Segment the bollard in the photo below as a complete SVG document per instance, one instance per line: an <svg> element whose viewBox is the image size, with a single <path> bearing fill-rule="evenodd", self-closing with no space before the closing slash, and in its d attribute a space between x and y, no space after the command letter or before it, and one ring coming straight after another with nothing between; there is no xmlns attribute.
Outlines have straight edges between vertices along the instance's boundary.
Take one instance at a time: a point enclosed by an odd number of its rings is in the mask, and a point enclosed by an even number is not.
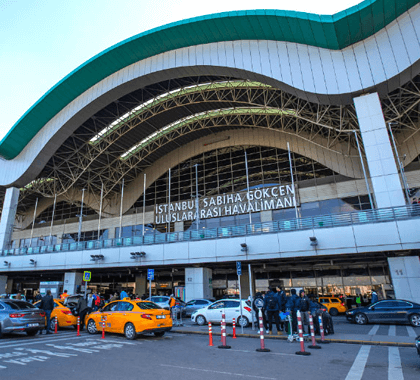
<svg viewBox="0 0 420 380"><path fill-rule="evenodd" d="M314 330L314 326L313 319L312 315L309 315L310 328L312 343L312 345L308 346L309 348L314 349L321 349L321 346L317 345L316 343Z"/></svg>
<svg viewBox="0 0 420 380"><path fill-rule="evenodd" d="M105 322L102 322L102 334L101 339L105 339Z"/></svg>
<svg viewBox="0 0 420 380"><path fill-rule="evenodd" d="M293 335L292 322L292 318L290 314L289 314L287 318L288 318L288 336L287 340L290 342L293 342L294 338Z"/></svg>
<svg viewBox="0 0 420 380"><path fill-rule="evenodd" d="M80 316L78 316L77 321L77 336L80 336Z"/></svg>
<svg viewBox="0 0 420 380"><path fill-rule="evenodd" d="M319 343L323 344L327 344L330 343L325 341L323 325L322 316L317 317L319 318L319 322L321 338L321 342Z"/></svg>
<svg viewBox="0 0 420 380"><path fill-rule="evenodd" d="M209 331L209 346L213 346L212 328L211 322L208 323Z"/></svg>
<svg viewBox="0 0 420 380"><path fill-rule="evenodd" d="M223 311L222 316L222 329L221 327L222 335L222 345L218 346L218 348L223 349L230 349L231 347L226 344L226 325L225 318L225 314Z"/></svg>
<svg viewBox="0 0 420 380"><path fill-rule="evenodd" d="M303 336L303 329L302 324L301 315L300 311L297 311L298 330L300 343L300 351L295 352L296 355L302 355L307 356L311 355L311 353L305 351Z"/></svg>
<svg viewBox="0 0 420 380"><path fill-rule="evenodd" d="M259 319L260 337L260 348L255 350L258 352L269 352L272 350L265 348L264 339L264 333L262 311L263 310L259 309Z"/></svg>
<svg viewBox="0 0 420 380"><path fill-rule="evenodd" d="M55 329L54 333L57 334L58 330L58 318L59 317L55 316Z"/></svg>
<svg viewBox="0 0 420 380"><path fill-rule="evenodd" d="M236 339L237 338L236 333L236 327L235 318L233 318L233 339Z"/></svg>

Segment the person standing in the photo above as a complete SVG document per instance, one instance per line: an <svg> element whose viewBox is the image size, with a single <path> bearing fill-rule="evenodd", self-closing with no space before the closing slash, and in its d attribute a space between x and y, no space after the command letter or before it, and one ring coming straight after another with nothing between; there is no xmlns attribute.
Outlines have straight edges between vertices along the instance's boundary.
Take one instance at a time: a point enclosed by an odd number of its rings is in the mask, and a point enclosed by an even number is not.
<svg viewBox="0 0 420 380"><path fill-rule="evenodd" d="M84 297L80 297L82 298L79 298L78 303L76 309L80 318L80 330L83 330L85 318L88 312L87 302L85 298Z"/></svg>
<svg viewBox="0 0 420 380"><path fill-rule="evenodd" d="M63 290L65 291L60 295L60 299L64 301L68 296L67 290Z"/></svg>
<svg viewBox="0 0 420 380"><path fill-rule="evenodd" d="M296 293L296 289L292 288L291 290L291 294L288 298L286 302L286 311L290 311L292 318L292 329L293 333L297 333L297 309L299 301L299 298Z"/></svg>
<svg viewBox="0 0 420 380"><path fill-rule="evenodd" d="M378 295L376 291L374 289L371 294L371 304L373 304L377 302L378 302Z"/></svg>
<svg viewBox="0 0 420 380"><path fill-rule="evenodd" d="M41 300L39 307L41 309L45 312L46 316L46 334L51 334L50 330L51 314L54 308L54 300L50 290L47 290L46 294ZM40 334L42 334L42 330L40 330Z"/></svg>
<svg viewBox="0 0 420 380"><path fill-rule="evenodd" d="M129 298L127 292L124 290L122 290L120 294L120 299L123 300L125 298Z"/></svg>
<svg viewBox="0 0 420 380"><path fill-rule="evenodd" d="M171 294L170 296L169 303L169 308L171 319L173 315L172 313L173 309L176 305L176 301L174 295L175 294Z"/></svg>
<svg viewBox="0 0 420 380"><path fill-rule="evenodd" d="M361 307L361 300L362 302L361 297L361 296L359 293L356 297L356 306L357 308Z"/></svg>
<svg viewBox="0 0 420 380"><path fill-rule="evenodd" d="M277 287L277 295L279 303L279 311L281 312L285 312L286 301L286 297L285 293L282 289L281 287ZM283 323L280 317L280 327L283 332L284 329L284 321Z"/></svg>
<svg viewBox="0 0 420 380"><path fill-rule="evenodd" d="M259 326L259 312L260 308L261 310L263 321L264 331L265 329L268 333L268 328L267 324L266 315L264 308L264 300L263 296L261 292L257 292L253 300L252 307L256 315L257 322L257 326Z"/></svg>
<svg viewBox="0 0 420 380"><path fill-rule="evenodd" d="M299 295L300 296L298 310L299 310L301 314L302 324L302 329L304 333L304 325L308 326L308 334L309 332L309 318L310 302L309 298L305 295L305 291L303 290L304 289L300 290Z"/></svg>
<svg viewBox="0 0 420 380"><path fill-rule="evenodd" d="M276 294L277 293L275 288L272 288L266 295L264 299L264 307L267 311L267 317L269 330L268 334L271 335L272 333L272 321L274 317L276 325L277 331L277 335L283 335L280 329L279 312L280 309L279 300Z"/></svg>

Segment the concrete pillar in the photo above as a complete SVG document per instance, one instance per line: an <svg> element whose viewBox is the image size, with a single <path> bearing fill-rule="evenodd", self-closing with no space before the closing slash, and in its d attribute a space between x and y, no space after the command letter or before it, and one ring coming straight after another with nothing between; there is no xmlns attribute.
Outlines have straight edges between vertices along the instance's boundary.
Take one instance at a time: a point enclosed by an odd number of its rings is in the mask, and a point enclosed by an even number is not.
<svg viewBox="0 0 420 380"><path fill-rule="evenodd" d="M19 196L19 189L17 188L11 187L6 190L3 206L0 224L0 249L6 249L10 246L13 229L18 202Z"/></svg>
<svg viewBox="0 0 420 380"><path fill-rule="evenodd" d="M200 298L204 298L208 299L213 297L212 276L212 270L208 268L185 268L185 301L187 302L192 299Z"/></svg>
<svg viewBox="0 0 420 380"><path fill-rule="evenodd" d="M261 222L271 222L273 220L272 215L272 210L268 210L266 211L262 211L260 212Z"/></svg>
<svg viewBox="0 0 420 380"><path fill-rule="evenodd" d="M7 290L7 276L0 276L0 296L1 294L5 294L7 293L6 288Z"/></svg>
<svg viewBox="0 0 420 380"><path fill-rule="evenodd" d="M402 299L418 303L420 303L420 256L408 256L406 257L402 257L388 258L389 268L396 299Z"/></svg>
<svg viewBox="0 0 420 380"><path fill-rule="evenodd" d="M135 277L135 294L137 294L140 298L143 294L147 294L147 278L144 276L139 276L141 275Z"/></svg>
<svg viewBox="0 0 420 380"><path fill-rule="evenodd" d="M175 222L174 227L174 231L177 232L183 232L184 230L184 222L180 221L182 222Z"/></svg>
<svg viewBox="0 0 420 380"><path fill-rule="evenodd" d="M241 293L242 299L247 299L250 295L249 276L248 269L247 265L243 265L242 268L242 275L240 276L241 284ZM253 287L253 291L255 294L254 279L253 272L252 274L251 272L252 279L251 279ZM252 267L251 270L252 272Z"/></svg>
<svg viewBox="0 0 420 380"><path fill-rule="evenodd" d="M76 294L77 292L77 287L82 285L83 276L83 272L66 272L64 276L64 280L63 291L66 289L69 295Z"/></svg>
<svg viewBox="0 0 420 380"><path fill-rule="evenodd" d="M115 229L114 227L110 227L108 233L108 239L114 239L115 237Z"/></svg>
<svg viewBox="0 0 420 380"><path fill-rule="evenodd" d="M364 95L354 99L355 106L369 170L372 183L375 201L378 208L394 207L406 205L402 186L398 172L396 163L379 98L377 93Z"/></svg>
<svg viewBox="0 0 420 380"><path fill-rule="evenodd" d="M6 292L7 293L12 293L13 285L13 279L7 279Z"/></svg>

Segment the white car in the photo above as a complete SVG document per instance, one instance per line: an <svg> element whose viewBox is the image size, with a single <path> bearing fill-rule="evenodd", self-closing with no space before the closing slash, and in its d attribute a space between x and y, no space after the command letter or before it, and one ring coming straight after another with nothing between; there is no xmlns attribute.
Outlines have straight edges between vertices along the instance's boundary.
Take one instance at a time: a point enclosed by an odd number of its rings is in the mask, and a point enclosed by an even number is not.
<svg viewBox="0 0 420 380"><path fill-rule="evenodd" d="M252 320L252 310L250 301L242 300L242 317L241 319L240 304L239 299L222 299L194 312L191 317L192 322L202 325L206 324L207 322L220 323L222 318L222 313L225 312L226 322L228 324L232 324L234 317L238 326L242 326L246 327Z"/></svg>

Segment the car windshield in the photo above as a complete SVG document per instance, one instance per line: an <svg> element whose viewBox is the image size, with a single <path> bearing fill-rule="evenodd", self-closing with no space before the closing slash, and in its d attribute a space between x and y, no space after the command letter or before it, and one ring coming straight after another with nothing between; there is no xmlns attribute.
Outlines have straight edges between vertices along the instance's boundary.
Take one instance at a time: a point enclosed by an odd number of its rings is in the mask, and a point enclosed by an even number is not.
<svg viewBox="0 0 420 380"><path fill-rule="evenodd" d="M19 310L32 309L36 308L36 307L29 303L21 301L2 301L11 308L15 310Z"/></svg>
<svg viewBox="0 0 420 380"><path fill-rule="evenodd" d="M138 302L137 305L140 309L144 310L157 309L163 309L160 306L152 302Z"/></svg>

